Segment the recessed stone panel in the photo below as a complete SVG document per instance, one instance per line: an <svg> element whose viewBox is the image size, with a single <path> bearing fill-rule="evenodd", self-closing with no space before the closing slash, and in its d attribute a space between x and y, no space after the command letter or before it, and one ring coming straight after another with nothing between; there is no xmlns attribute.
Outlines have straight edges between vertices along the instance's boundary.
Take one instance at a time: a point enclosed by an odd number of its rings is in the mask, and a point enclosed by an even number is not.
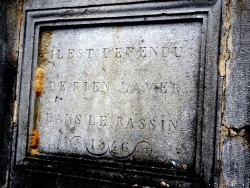
<svg viewBox="0 0 250 188"><path fill-rule="evenodd" d="M71 154L83 156L92 156L119 159L132 159L142 161L166 162L175 161L181 164L193 165L195 157L199 72L200 66L201 22L177 23L161 23L132 25L65 28L52 28L41 29L40 34L38 67L45 69L45 86L43 95L36 100L35 115L35 124L40 133L40 141L39 152L50 154Z"/></svg>

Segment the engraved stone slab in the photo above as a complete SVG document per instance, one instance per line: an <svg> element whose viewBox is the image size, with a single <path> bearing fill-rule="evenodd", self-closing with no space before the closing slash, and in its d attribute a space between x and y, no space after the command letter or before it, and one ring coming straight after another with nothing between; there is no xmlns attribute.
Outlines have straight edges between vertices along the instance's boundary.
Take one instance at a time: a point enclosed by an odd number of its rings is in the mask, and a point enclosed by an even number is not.
<svg viewBox="0 0 250 188"><path fill-rule="evenodd" d="M39 53L38 66L46 71L44 95L36 101L35 114L39 114L35 119L36 126L40 133L40 141L39 152L50 154L69 154L102 157L117 159L133 159L139 161L168 162L172 160L190 165L194 164L195 156L199 73L200 68L201 22L191 22L129 25L67 28L52 28L41 30L39 46Z"/></svg>

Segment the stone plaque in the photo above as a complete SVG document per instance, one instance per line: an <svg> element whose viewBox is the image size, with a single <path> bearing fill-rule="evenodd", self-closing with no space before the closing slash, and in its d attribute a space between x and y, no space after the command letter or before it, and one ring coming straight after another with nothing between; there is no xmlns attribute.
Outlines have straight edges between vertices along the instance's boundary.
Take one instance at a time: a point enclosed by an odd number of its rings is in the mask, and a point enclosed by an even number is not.
<svg viewBox="0 0 250 188"><path fill-rule="evenodd" d="M218 101L218 62L221 1L134 1L126 0L118 1L65 1L61 3L41 0L35 3L28 1L23 4L23 24L20 33L20 45L16 104L15 108L13 132L13 168L18 169L21 175L26 178L24 171L35 176L32 182L54 182L49 186L60 186L60 177L71 185L74 177L85 185L92 185L94 180L99 187L100 182L105 182L104 187L120 187L143 186L156 187L163 185L173 187L205 187L200 184L212 185L216 168L216 144L219 137L217 123L220 119L220 112L217 108ZM49 179L43 175L48 173Z"/></svg>
<svg viewBox="0 0 250 188"><path fill-rule="evenodd" d="M182 164L191 165L195 163L197 121L199 92L200 64L200 53L202 33L202 23L198 21L190 22L171 22L147 24L90 26L70 28L56 27L45 28L40 30L38 68L42 68L45 72L44 91L36 100L34 123L40 134L39 153L48 154L59 154L103 157L113 159L132 159L138 161L151 161L159 163L164 163L173 161Z"/></svg>

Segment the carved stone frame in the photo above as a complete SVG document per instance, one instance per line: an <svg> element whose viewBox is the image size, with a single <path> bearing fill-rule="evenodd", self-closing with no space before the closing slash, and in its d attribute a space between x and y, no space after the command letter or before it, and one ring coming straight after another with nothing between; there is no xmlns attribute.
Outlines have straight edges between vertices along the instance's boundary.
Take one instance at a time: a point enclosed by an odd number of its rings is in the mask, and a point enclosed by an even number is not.
<svg viewBox="0 0 250 188"><path fill-rule="evenodd" d="M209 3L196 3L192 1L169 2L148 2L124 3L108 5L101 5L77 7L60 8L42 9L25 9L25 23L22 35L23 52L20 55L21 62L19 66L17 90L18 102L18 127L14 130L13 155L12 166L30 171L34 170L56 174L62 173L83 178L89 179L98 177L103 180L108 181L116 181L122 183L140 183L155 185L162 181L168 182L172 185L178 185L182 182L183 187L194 186L200 187L200 182L208 185L213 183L214 167L215 163L216 141L217 103L217 88L218 82L217 65L218 59L221 1ZM197 124L196 163L193 171L176 171L169 168L140 165L141 164L129 164L116 161L100 160L97 158L85 158L70 156L52 156L45 155L31 156L29 152L30 138L33 128L33 112L35 99L33 90L34 78L34 74L37 66L39 34L42 27L50 27L96 25L103 25L123 23L129 24L131 23L142 24L153 22L188 22L194 20L202 22L202 36L200 60L201 71L199 81L199 98L197 106L198 119Z"/></svg>

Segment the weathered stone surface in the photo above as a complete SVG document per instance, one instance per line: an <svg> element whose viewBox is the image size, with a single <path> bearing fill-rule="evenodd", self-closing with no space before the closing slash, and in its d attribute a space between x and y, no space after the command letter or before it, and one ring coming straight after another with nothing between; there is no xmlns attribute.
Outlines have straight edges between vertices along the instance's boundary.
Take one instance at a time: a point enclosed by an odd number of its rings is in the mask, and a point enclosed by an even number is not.
<svg viewBox="0 0 250 188"><path fill-rule="evenodd" d="M148 160L160 162L169 162L173 160L181 164L192 165L195 158L195 147L198 91L199 69L199 55L201 39L201 23L197 22L179 23L129 26L116 26L81 28L47 30L42 33L40 44L40 57L38 67L44 69L46 73L44 94L37 99L36 110L37 117L36 126L40 133L40 140L39 153L57 153L112 157L113 158L127 158L132 156L139 160Z"/></svg>
<svg viewBox="0 0 250 188"><path fill-rule="evenodd" d="M0 26L1 24L0 31L0 186L7 186L9 168L10 156L11 131L12 127L11 126L11 122L13 106L14 91L13 87L16 80L16 76L15 68L11 65L14 65L10 62L10 58L8 55L8 43L7 32L8 34L7 25L7 1L0 1Z"/></svg>
<svg viewBox="0 0 250 188"><path fill-rule="evenodd" d="M222 166L223 168L223 177L222 188L223 186L230 187L237 187L245 188L249 187L250 183L250 155L248 146L244 139L239 137L235 137L228 140L227 140L223 146L222 152L223 152L222 160L223 162Z"/></svg>
<svg viewBox="0 0 250 188"><path fill-rule="evenodd" d="M25 0L25 6L31 8L49 9L50 8L52 7L57 8L62 8L74 6L80 6L105 5L112 5L124 3L131 3L131 4L135 3L146 2L150 2L150 0L100 0L102 1L94 0L83 0L85 1L79 0L39 0L35 1L31 0L27 0L26 2ZM203 3L211 4L215 2L217 0L190 0L181 2L182 3L190 4L194 2L198 4L205 4ZM169 3L173 5L178 5L179 3L178 1L174 2L175 1Z"/></svg>
<svg viewBox="0 0 250 188"><path fill-rule="evenodd" d="M6 27L1 27L0 30L0 79L0 113L0 162L0 186L5 184L5 182L7 167L5 164L7 160L6 149L7 144L6 135L6 125L2 122L4 122L4 117L2 113L4 111L5 105L5 101L4 103L5 98L4 83L4 75L6 67L6 56L7 58L6 49ZM0 2L0 25L4 26L6 22L6 4L2 2Z"/></svg>
<svg viewBox="0 0 250 188"><path fill-rule="evenodd" d="M250 1L244 1L240 2L236 1L232 1L232 8L231 19L233 44L233 57L230 64L229 80L228 85L226 91L226 123L228 127L242 128L246 126L250 126L250 108L249 110L250 102L250 85L249 81L250 77L250 66L249 62L250 56L249 52L250 40Z"/></svg>
<svg viewBox="0 0 250 188"><path fill-rule="evenodd" d="M154 147L150 148L157 148L162 156L162 159L170 158L175 162L179 162L186 161L191 164L193 155L189 150L186 157L182 153L178 153L179 146L175 143L170 143L176 146L168 154L163 153L165 146L159 146L157 143L161 142L162 138L165 142L170 142L169 139L176 139L174 135L179 135L179 131L185 126L182 123L177 126L173 123L172 130L166 129L166 133L169 137L163 138L164 134L161 130L150 129L150 125L154 128L150 122L141 130L138 125L142 125L140 121L137 121L132 118L133 121L129 122L130 117L136 117L141 118L146 121L146 117L144 114L149 115L149 121L156 116L158 117L158 114L151 113L150 107L158 100L163 101L163 103L156 103L159 107L154 109L153 111L160 109L162 115L167 116L164 122L164 125L168 126L167 122L169 123L167 118L173 118L171 119L182 117L182 120L187 120L179 113L174 113L173 109L176 105L172 105L169 109L172 113L161 110L168 103L174 103L178 105L184 101L186 105L192 104L185 110L194 109L196 108L192 105L196 100L193 98L189 101L183 98L184 95L178 94L173 97L169 95L161 95L161 93L156 89L151 97L152 92L146 94L142 92L137 94L133 93L118 93L115 91L111 92L111 90L100 92L99 87L102 86L105 88L105 83L109 80L102 80L102 75L119 75L121 80L126 76L135 83L138 83L138 89L140 84L151 83L147 79L153 77L155 73L151 71L152 69L143 70L137 69L133 69L134 65L132 67L127 67L129 73L127 75L123 74L119 74L126 68L124 64L118 67L119 63L129 62L128 58L121 58L121 62L114 58L108 58L110 62L106 64L113 65L115 62L117 66L110 66L103 71L100 67L94 68L90 66L102 62L102 66L104 64L100 58L92 59L91 61L87 61L88 58L85 56L85 61L83 55L79 60L75 61L72 59L59 59L51 61L51 56L45 56L45 59L41 58L39 61L39 66L46 70L46 78L44 81L44 94L37 99L37 109L35 109L37 117L36 121L30 123L34 126L35 130L29 132L35 133L32 137L29 133L23 134L25 138L22 139L21 146L24 147L31 142L33 149L35 147L34 154L38 154L36 149L40 147L40 152L44 154L51 153L56 155L68 153L86 156L92 156L100 151L99 146L103 146L103 144L96 145L97 149L92 148L92 141L91 136L95 135L94 141L99 141L95 139L100 137L105 129L106 140L108 141L109 149L107 153L103 155L112 159L125 156L126 151L131 151L133 147L122 141L129 140L137 141L140 140L140 136L147 139L145 132L149 131L153 136L152 140L148 138L148 141L153 141ZM222 149L218 153L218 159L221 159L222 165L220 169L217 169L219 173L214 173L215 179L219 177L218 175L220 172L222 181L220 183L219 187L249 187L249 138L247 143L246 137L249 136L249 86L249 62L248 64L249 56L249 42L248 37L249 33L248 25L249 27L249 0L245 0L237 1L223 0L223 10L226 10L226 2L232 2L233 11L228 14L232 22L230 27L233 41L233 58L231 59L230 68L231 72L227 75L228 80L225 94L219 88L218 98L223 100L218 100L218 105L222 105L222 109L225 110L225 114L222 114L223 122L224 127L227 133L221 141L221 148L217 148L217 150ZM21 39L23 38L22 27L25 26L21 22L26 15L22 14L16 16L16 13L23 12L23 0L14 5L10 4L16 1L14 0L7 2L10 3L7 12L9 19L17 21L11 21L13 25L8 25L8 40L6 40L6 21L5 23L6 10L5 1L0 1L1 13L0 22L4 27L0 27L0 41L1 39L0 52L3 54L0 56L1 62L0 73L0 92L1 96L0 103L0 119L1 119L0 134L0 186L5 184L8 177L6 176L8 163L9 151L9 136L12 125L9 120L9 118L14 111L10 111L8 106L13 104L9 98L15 95L11 87L10 81L15 77L12 71L7 67L12 67L6 64L6 59L12 62L21 62L23 58L18 57L18 50L21 50L23 44ZM138 182L138 174L134 175L134 170L130 170L131 173L129 177L127 170L125 175L119 175L118 170L114 172L109 169L100 168L100 163L94 168L81 175L78 174L74 176L79 178L65 177L56 174L66 174L70 171L63 171L57 170L63 168L64 164L67 168L65 161L63 161L61 167L59 163L54 164L44 165L48 167L47 169L42 167L42 162L34 163L32 169L39 170L50 174L49 175L45 175L38 172L34 173L34 171L30 170L25 171L14 167L11 170L11 186L18 187L51 186L68 187L81 187L83 184L90 187L123 187L130 187L133 185L146 186L158 186L162 183L150 176L146 176L149 178L143 178L145 181ZM54 1L46 0L41 0L37 1L25 1L24 8L31 9L40 9L41 11L45 11L45 9L58 8L57 13L68 7L77 7L94 5L94 9L86 9L85 16L89 18L91 17L91 11L100 11L103 9L98 5L103 4L113 4L125 2L128 3L132 2L136 4L137 1L126 0L118 1L114 0L106 1L90 1L68 0L58 0ZM70 56L67 47L72 44L77 44L81 48L91 43L84 44L80 44L81 40L76 37L72 37L74 33L81 35L86 31L93 31L92 35L96 35L98 28L92 28L88 27L86 28L75 28L63 30L62 28L51 29L52 35L47 38L50 43L48 43L49 49L46 49L46 43L41 43L40 46L45 47L45 51L47 55L50 55L52 45L54 44L61 49L59 55ZM100 79L95 84L99 91L94 92L90 90L87 96L91 99L91 103L86 103L83 97L87 95L82 95L82 91L74 91L74 89L80 89L84 90L84 84L74 83L70 85L70 81L75 81L74 78L78 81L86 78L84 74L79 75L75 77L74 72L80 72L86 68L90 71L86 71L89 75L91 71L96 73L97 74L88 78L93 87L94 79ZM126 129L114 129L117 124L117 121L109 127L111 120L108 124L108 115L113 114L111 112L117 111L117 109L122 109L122 113L118 113L119 116L123 115L121 121ZM98 179L100 174L104 175L109 173L112 181L100 181L89 180L83 179L93 171L97 171L98 176L91 176ZM214 152L212 152L214 145L204 139L202 143L203 145L203 149L207 151L202 153L202 159L196 158L197 161L205 159ZM184 10L190 11L194 10L196 6L192 8L188 8L182 4L183 1L170 1L169 4L171 4L170 9L178 5L180 9L172 9L172 14ZM177 76L172 72L168 76L161 73L168 72L168 69L164 69L159 71L165 80L170 83L170 78L176 81L182 81L185 74ZM78 124L80 120L82 124L88 126L89 122L86 115L93 115L89 112L99 112L98 116L91 116L91 123L95 122L95 127L89 130L85 128L79 128ZM138 101L136 97L131 97L131 101L137 105L129 108L125 105L121 108L124 95L130 96L133 94L138 97ZM198 74L195 68L197 66L196 61L193 68L188 68L187 70L194 78L185 80L185 83L192 85ZM194 187L193 183L189 183L183 184L177 181L174 183L168 183L174 178L170 177L168 182L167 180L163 180L172 187ZM191 122L185 128L189 128L190 133L185 129L183 135L190 136L196 136L196 128ZM184 137L180 137L177 141L181 140L184 144L189 145L187 149L192 150L195 142L193 138L186 139L186 143L184 143ZM177 63L179 58L172 56L169 61L171 64L165 63L169 66L170 70L175 68L182 71L181 67L175 67L177 65L171 63L171 62ZM211 99L215 99L212 95L216 92L210 92L209 87L213 87L213 80L210 85L210 80L206 80L205 92L211 93ZM71 111L75 111L75 114L70 114L62 116L60 115L64 113L64 109L55 104L61 104ZM13 152L17 151L21 156L25 156L25 152L21 151L20 147L15 148L16 141L14 136L13 147ZM79 166L83 163L81 160L75 168L70 168L73 174L77 168L88 169L90 166ZM28 123L24 121L18 125L19 129L24 129L28 132ZM90 148L91 151L96 153L91 154L86 150L86 146L82 147L78 146L78 144L82 144L83 139ZM186 97L195 97L195 92L193 91L187 92L188 87L183 85L184 91L188 93ZM203 135L208 134L210 138L213 134L209 134L208 129L212 130L210 126L202 127ZM146 155L137 155L135 149L134 156L137 159L150 160ZM58 44L59 36L66 39L62 41L69 41L69 44L60 45ZM64 70L59 64L63 66L68 63L71 64L76 63L72 70L69 67ZM65 10L65 18L73 15L78 12ZM166 12L161 9L159 12L159 8L154 8L154 14L160 14L164 15ZM75 136L80 136L83 138L75 137L73 144L70 145L70 138L65 138L61 135L66 135L72 138ZM115 27L109 26L110 32L107 32L107 35L115 35ZM99 128L102 112L104 112L102 124L106 122L106 126L101 127L104 129ZM121 26L119 32L122 33L126 28L130 32L131 26ZM207 168L203 166L205 172L204 179L209 179L206 174L212 174L212 170L208 172ZM99 41L90 42L99 46L94 46L93 49L102 48L100 44ZM194 27L194 33L199 34L199 23L196 22L197 27ZM144 74L143 77L133 77L133 72ZM123 181L131 180L122 184L113 182L115 178L118 182L120 176L120 181L125 180ZM162 25L176 28L176 23L170 23ZM143 65L150 64L147 60L138 59ZM150 104L141 106L140 101L150 101ZM205 100L206 104L213 103L214 100L210 100L210 96ZM138 114L133 114L134 109L144 109ZM53 91L49 91L50 87L48 87L51 80L56 83L51 82L51 86L55 86ZM77 92L77 98L71 100L71 94ZM147 149L148 144L144 143L141 148L139 147L136 149ZM121 102L115 108L113 103L109 101L116 101ZM109 106L108 108L103 108L104 103L99 101L106 101ZM187 24L182 23L186 31L187 26L196 23L194 22ZM211 116L204 116L205 122L209 122ZM114 138L119 138L120 146L117 142L113 145ZM81 55L81 51L74 51L74 56ZM69 79L64 82L60 83L60 77ZM24 111L28 111L29 104L21 109ZM206 58L208 59L213 58L213 54L208 54ZM183 38L173 37L170 40L180 40ZM110 78L119 87L119 80L114 80ZM63 88L65 87L65 91L59 91L61 83ZM102 12L103 17L107 17L108 11L106 12ZM12 165L15 164L15 156L13 153L12 157L13 161ZM6 49L10 49L9 57L7 57ZM190 54L186 53L184 59L188 59ZM18 129L14 129L13 136L16 135ZM92 53L92 51L85 50L85 54ZM197 37L194 46L195 48L199 39ZM90 106L90 111L85 110L86 106ZM161 162L160 158L154 158L155 161ZM53 112L50 114L46 114L48 109ZM212 12L209 16L216 15L216 12ZM44 30L44 38L48 31L49 30ZM193 1L185 1L185 5L190 3ZM190 117L194 115L192 112L188 112ZM122 168L119 165L119 170L127 168L127 166ZM137 44L133 37L130 40ZM98 102L92 99L97 96ZM177 34L185 32L177 30ZM128 41L121 39L123 44ZM49 119L50 122L45 122L51 117L55 120ZM221 121L219 114L217 122ZM205 74L209 74L213 75L214 71ZM90 62L92 64L84 64L84 62ZM223 24L226 19L223 15ZM243 132L247 133L243 135L238 133ZM40 134L36 134L38 133L36 129L40 130ZM54 62L54 67L49 63ZM212 45L209 51L216 45ZM132 92L135 85L132 84ZM116 115L112 118L117 120ZM181 156L181 158L176 159L177 156ZM152 55L155 52L151 49ZM153 4L153 2L151 2L146 5ZM145 11L140 15L145 15ZM156 29L159 25L154 25ZM28 53L33 53L31 49ZM158 67L153 67L154 71ZM58 74L58 79L54 76ZM212 118L211 119L211 125L213 125ZM151 25L147 25L146 27L151 27ZM121 45L122 48L127 45ZM216 63L216 60L210 61ZM137 91L137 85L134 91ZM130 128L135 128L137 126L137 130ZM197 1L195 2L202 3L201 1ZM217 87L221 88L222 84ZM85 123L83 123L84 119L85 114ZM206 10L206 6L204 6L204 10ZM157 34L154 38L158 38ZM30 83L29 80L25 84ZM151 151L150 149L143 151ZM155 77L160 77L160 74ZM210 107L209 110L204 110L210 112ZM121 143L124 143L123 148ZM133 32L130 34L134 36ZM196 60L195 56L192 58ZM24 72L28 70L25 68ZM194 87L193 90L198 89ZM169 94L168 92L162 94ZM180 101L176 102L178 98ZM27 161L23 163L26 165ZM68 36L70 40L66 38ZM120 49L118 49L118 55ZM165 64L162 61L161 64ZM59 74L61 71L63 74ZM126 118L128 112L130 112ZM87 131L91 133L89 135ZM140 135L137 138L136 135ZM199 146L197 150L199 152ZM131 182L135 182L132 185ZM165 39L162 40L164 43ZM125 83L131 83L129 82L124 82ZM74 101L79 101L78 103ZM143 132L142 130L147 130ZM110 132L112 133L110 137ZM117 135L113 133L118 133ZM56 142L60 144L55 144ZM56 175L51 175L53 173ZM130 13L132 14L133 10ZM34 93L33 88L32 91Z"/></svg>
<svg viewBox="0 0 250 188"><path fill-rule="evenodd" d="M112 6L104 1L98 2L101 6L80 7L72 1L67 6L53 3L43 4L30 6L28 1L24 3L25 22L22 29L20 44L24 45L19 56L23 63L19 66L18 83L18 129L13 130L14 140L18 140L13 147L14 155L12 163L17 170L11 174L11 184L15 185L24 182L20 177L25 177L23 168L28 169L27 173L30 178L30 170L38 169L42 172L60 174L84 178L102 179L128 185L134 184L152 186L157 186L163 183L175 187L200 187L204 184L212 184L214 148L215 124L216 117L217 66L220 8L220 0L216 4L189 1L153 2L128 4L120 2Z"/></svg>
<svg viewBox="0 0 250 188"><path fill-rule="evenodd" d="M228 38L226 40L230 47L228 51L231 55L228 59L227 69L223 86L225 92L221 102L224 109L225 110L222 116L222 124L223 124L221 140L221 159L222 165L220 169L221 178L220 187L238 187L247 188L250 186L249 175L250 168L249 155L250 134L249 123L249 106L250 102L249 95L249 75L250 71L249 60L249 51L250 47L249 38L249 19L250 14L249 10L250 6L250 1L248 0L242 1L228 0L224 2L224 24L223 26L228 34Z"/></svg>

